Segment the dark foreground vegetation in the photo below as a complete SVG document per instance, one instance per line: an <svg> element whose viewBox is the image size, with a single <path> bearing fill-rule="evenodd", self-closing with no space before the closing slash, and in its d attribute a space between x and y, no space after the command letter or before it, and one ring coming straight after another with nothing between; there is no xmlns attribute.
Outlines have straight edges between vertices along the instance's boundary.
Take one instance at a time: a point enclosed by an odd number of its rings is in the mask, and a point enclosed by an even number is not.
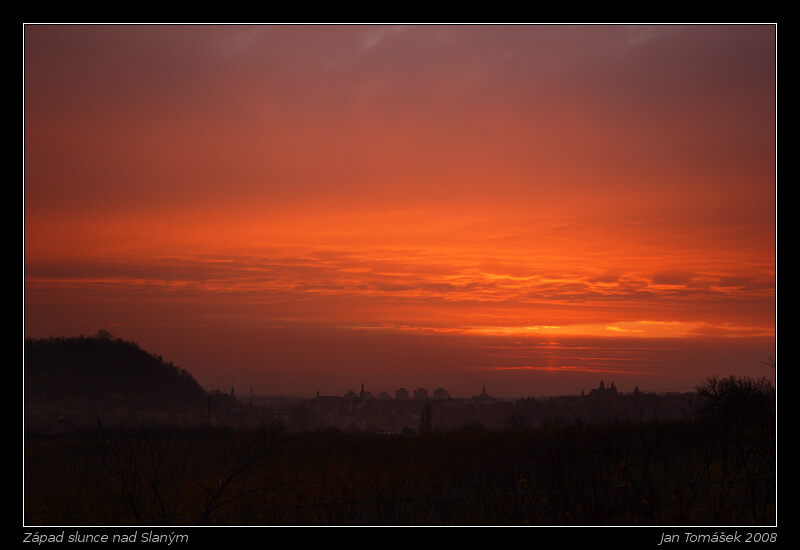
<svg viewBox="0 0 800 550"><path fill-rule="evenodd" d="M24 524L29 525L705 525L775 525L776 518L775 391L766 379L712 378L690 394L621 394L479 404L438 401L394 403L390 401L338 402L330 409L323 398L293 405L284 411L248 405L222 392L205 393L189 373L102 330L92 337L25 340Z"/></svg>
<svg viewBox="0 0 800 550"><path fill-rule="evenodd" d="M62 415L77 423L84 424L93 420L100 413L106 422L129 424L163 419L175 424L192 418L206 404L206 392L187 371L141 349L138 344L117 338L102 329L93 337L25 339L24 387L26 426L27 430L36 430L52 424L52 420Z"/></svg>
<svg viewBox="0 0 800 550"><path fill-rule="evenodd" d="M685 417L664 419L645 414L596 422L570 421L488 430L477 424L451 429L387 434L326 428L296 433L278 424L234 428L214 425L133 427L107 426L102 420L61 434L27 433L25 443L25 525L672 525L774 525L776 518L775 421L774 390L765 379L712 378L699 388Z"/></svg>

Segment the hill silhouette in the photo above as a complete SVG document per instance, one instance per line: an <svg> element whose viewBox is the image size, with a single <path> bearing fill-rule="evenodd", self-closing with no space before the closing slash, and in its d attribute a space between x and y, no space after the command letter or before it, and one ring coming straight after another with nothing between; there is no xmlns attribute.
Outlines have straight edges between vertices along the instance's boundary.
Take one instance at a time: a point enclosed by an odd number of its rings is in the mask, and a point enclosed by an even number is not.
<svg viewBox="0 0 800 550"><path fill-rule="evenodd" d="M79 416L92 418L100 413L120 419L142 420L141 413L149 413L149 417L193 413L203 409L207 394L190 373L143 350L135 343L116 338L103 329L93 337L25 339L24 384L26 421L48 418L53 415L71 413L73 419Z"/></svg>

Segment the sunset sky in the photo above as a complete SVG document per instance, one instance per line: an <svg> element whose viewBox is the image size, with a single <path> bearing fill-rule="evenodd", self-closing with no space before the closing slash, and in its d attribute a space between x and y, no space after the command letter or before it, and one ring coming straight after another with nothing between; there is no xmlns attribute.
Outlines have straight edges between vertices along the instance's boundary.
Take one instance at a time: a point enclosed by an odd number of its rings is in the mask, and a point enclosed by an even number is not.
<svg viewBox="0 0 800 550"><path fill-rule="evenodd" d="M499 396L577 394L613 380L620 391L689 389L715 373L775 377L765 362L776 353L776 27L772 25L698 26L99 26L25 25L24 32L24 326L25 337L92 335L102 328L190 371L204 387L262 394L337 395L364 385L369 392L445 387L455 396L486 392Z"/></svg>

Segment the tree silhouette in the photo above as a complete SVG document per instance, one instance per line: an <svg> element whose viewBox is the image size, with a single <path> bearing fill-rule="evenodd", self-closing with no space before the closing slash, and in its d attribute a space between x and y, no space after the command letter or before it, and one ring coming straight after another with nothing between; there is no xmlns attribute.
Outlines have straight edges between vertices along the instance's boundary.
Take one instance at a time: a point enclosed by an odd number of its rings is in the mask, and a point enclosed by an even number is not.
<svg viewBox="0 0 800 550"><path fill-rule="evenodd" d="M430 401L428 401L423 408L421 414L419 426L419 432L428 432L432 430L432 410Z"/></svg>

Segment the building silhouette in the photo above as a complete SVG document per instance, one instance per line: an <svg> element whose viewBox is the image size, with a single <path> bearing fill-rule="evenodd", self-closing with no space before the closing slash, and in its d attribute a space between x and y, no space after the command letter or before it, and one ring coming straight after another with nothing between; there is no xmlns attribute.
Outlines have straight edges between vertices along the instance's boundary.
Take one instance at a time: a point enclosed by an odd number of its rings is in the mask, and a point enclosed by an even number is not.
<svg viewBox="0 0 800 550"><path fill-rule="evenodd" d="M604 381L601 380L599 387L591 390L589 395L617 395L617 390L613 381L609 387L605 387Z"/></svg>
<svg viewBox="0 0 800 550"><path fill-rule="evenodd" d="M444 400L449 399L449 392L445 389L440 387L433 391L433 398L437 400Z"/></svg>
<svg viewBox="0 0 800 550"><path fill-rule="evenodd" d="M472 399L475 401L483 402L492 401L493 397L486 393L485 384L485 382L483 385L481 394L477 395L473 395Z"/></svg>

